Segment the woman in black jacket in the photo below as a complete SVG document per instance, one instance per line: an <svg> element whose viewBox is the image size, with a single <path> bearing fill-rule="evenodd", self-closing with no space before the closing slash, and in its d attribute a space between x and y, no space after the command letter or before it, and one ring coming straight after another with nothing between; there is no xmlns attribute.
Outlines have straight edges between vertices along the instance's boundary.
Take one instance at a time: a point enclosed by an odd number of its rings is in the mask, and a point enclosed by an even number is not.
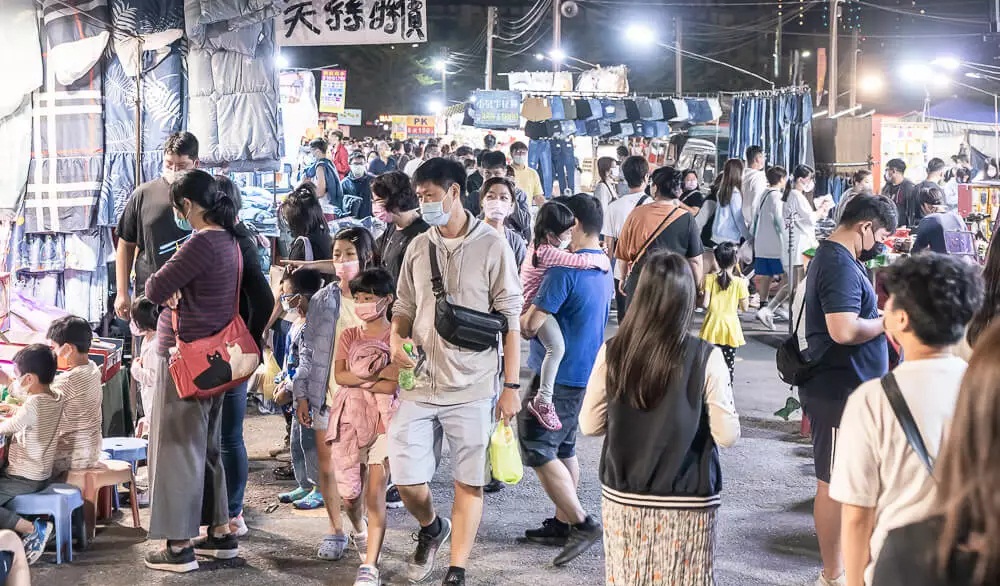
<svg viewBox="0 0 1000 586"><path fill-rule="evenodd" d="M693 586L713 585L713 555L717 509L720 503L721 471L717 446L729 447L740 437L740 427L733 401L728 370L720 350L690 334L695 298L695 282L686 258L661 249L649 255L632 300L616 336L600 349L589 381L579 419L580 430L587 435L606 434L600 466L607 584Z"/></svg>
<svg viewBox="0 0 1000 586"><path fill-rule="evenodd" d="M243 435L243 428L247 398L247 382L226 392L223 403L221 430L221 450L226 479L231 531L238 537L246 534L247 530L242 514L244 493L248 477L248 458ZM271 289L261 267L256 239L242 223L237 223L235 229L236 238L242 253L242 269L239 306L239 313L260 349L265 330L275 302ZM219 192L234 200L237 210L241 208L241 196L238 187L225 176L216 176Z"/></svg>

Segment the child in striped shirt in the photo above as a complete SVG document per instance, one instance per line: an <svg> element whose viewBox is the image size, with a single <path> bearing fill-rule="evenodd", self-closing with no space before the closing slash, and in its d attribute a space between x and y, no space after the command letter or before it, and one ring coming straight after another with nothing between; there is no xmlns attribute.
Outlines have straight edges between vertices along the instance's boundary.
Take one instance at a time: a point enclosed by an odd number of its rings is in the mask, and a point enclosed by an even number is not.
<svg viewBox="0 0 1000 586"><path fill-rule="evenodd" d="M76 316L66 316L52 322L46 334L58 357L63 359L68 368L65 372L59 373L52 384L52 390L61 396L64 403L64 413L59 425L56 449L55 469L57 473L94 467L100 458L102 451L102 378L100 368L88 357L94 335L88 321Z"/></svg>
<svg viewBox="0 0 1000 586"><path fill-rule="evenodd" d="M571 229L575 224L575 218L569 208L558 202L549 202L540 208L536 220L534 238L528 261L522 266L521 277L525 300L524 307L527 313L549 267L558 266L584 270L595 269L610 271L610 262L606 254L589 253L575 254L567 250L571 239ZM549 315L536 335L546 350L539 375L539 388L534 399L527 404L527 408L543 427L554 431L562 428L561 422L552 403L553 390L557 373L565 352L565 345L561 330L554 316Z"/></svg>
<svg viewBox="0 0 1000 586"><path fill-rule="evenodd" d="M34 563L41 556L53 528L52 523L39 520L27 521L5 506L17 496L34 493L44 489L52 475L58 429L65 401L49 387L55 379L57 369L56 356L48 346L35 344L24 348L15 355L16 385L27 396L20 407L4 404L0 405L0 435L12 436L8 451L8 466L0 475L0 529L13 530L22 536L25 552L29 563ZM0 384L10 385L12 381L7 373L0 371Z"/></svg>

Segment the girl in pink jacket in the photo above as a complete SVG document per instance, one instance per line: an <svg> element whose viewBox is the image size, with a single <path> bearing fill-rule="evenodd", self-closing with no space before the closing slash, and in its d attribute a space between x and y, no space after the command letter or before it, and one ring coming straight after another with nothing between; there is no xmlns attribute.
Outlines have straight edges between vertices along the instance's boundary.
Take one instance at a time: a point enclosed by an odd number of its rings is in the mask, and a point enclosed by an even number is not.
<svg viewBox="0 0 1000 586"><path fill-rule="evenodd" d="M389 472L386 433L390 421L398 406L398 369L390 364L389 344L390 328L387 312L394 299L393 278L383 268L365 270L348 284L356 302L354 313L364 322L362 326L345 329L338 340L334 356L336 382L340 387L333 399L326 439L331 446L338 488L354 530L352 537L363 562L358 572L358 581L378 579L377 563L386 529L386 508L385 497ZM367 508L367 523L363 517Z"/></svg>

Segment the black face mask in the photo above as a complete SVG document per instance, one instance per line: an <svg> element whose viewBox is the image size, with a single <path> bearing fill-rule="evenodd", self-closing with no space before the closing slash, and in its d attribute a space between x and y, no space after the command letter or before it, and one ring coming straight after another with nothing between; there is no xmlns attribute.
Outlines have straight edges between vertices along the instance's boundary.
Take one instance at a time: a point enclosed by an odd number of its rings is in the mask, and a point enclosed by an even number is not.
<svg viewBox="0 0 1000 586"><path fill-rule="evenodd" d="M876 241L870 249L865 249L860 252L858 259L861 263L866 263L875 259L882 255L886 248L884 244ZM872 230L873 238L874 240L874 234Z"/></svg>

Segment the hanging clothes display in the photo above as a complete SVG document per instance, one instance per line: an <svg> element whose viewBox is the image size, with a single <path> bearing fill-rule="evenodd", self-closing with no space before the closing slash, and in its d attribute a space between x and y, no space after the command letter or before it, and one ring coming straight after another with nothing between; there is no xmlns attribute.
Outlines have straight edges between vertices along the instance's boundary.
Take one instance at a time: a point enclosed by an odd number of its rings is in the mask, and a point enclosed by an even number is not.
<svg viewBox="0 0 1000 586"><path fill-rule="evenodd" d="M800 164L814 166L814 155L812 147L812 120L813 108L811 94L806 88L793 88L769 92L756 92L735 95L730 122L730 157L741 159L747 146L760 145L767 154L768 164L782 166L790 171Z"/></svg>
<svg viewBox="0 0 1000 586"><path fill-rule="evenodd" d="M112 54L106 62L105 75L105 113L106 153L104 160L104 174L97 220L98 226L116 226L128 200L135 188L136 146L136 79L128 76L117 55ZM182 42L178 40L163 59L158 51L145 52L141 85L142 129L141 181L148 181L160 176L163 160L162 147L169 135L183 128L184 74Z"/></svg>
<svg viewBox="0 0 1000 586"><path fill-rule="evenodd" d="M53 7L43 20L43 39L46 49L43 65L44 86L33 95L32 151L24 207L25 231L29 233L50 232L66 232L89 229L94 221L94 213L101 187L104 147L102 66L98 63L67 84L56 78L67 79L86 63L90 63L96 39L105 38L103 33L79 41L79 31L95 31L94 27L81 12L55 10L56 2L45 2ZM61 41L73 45L80 53L59 50Z"/></svg>

